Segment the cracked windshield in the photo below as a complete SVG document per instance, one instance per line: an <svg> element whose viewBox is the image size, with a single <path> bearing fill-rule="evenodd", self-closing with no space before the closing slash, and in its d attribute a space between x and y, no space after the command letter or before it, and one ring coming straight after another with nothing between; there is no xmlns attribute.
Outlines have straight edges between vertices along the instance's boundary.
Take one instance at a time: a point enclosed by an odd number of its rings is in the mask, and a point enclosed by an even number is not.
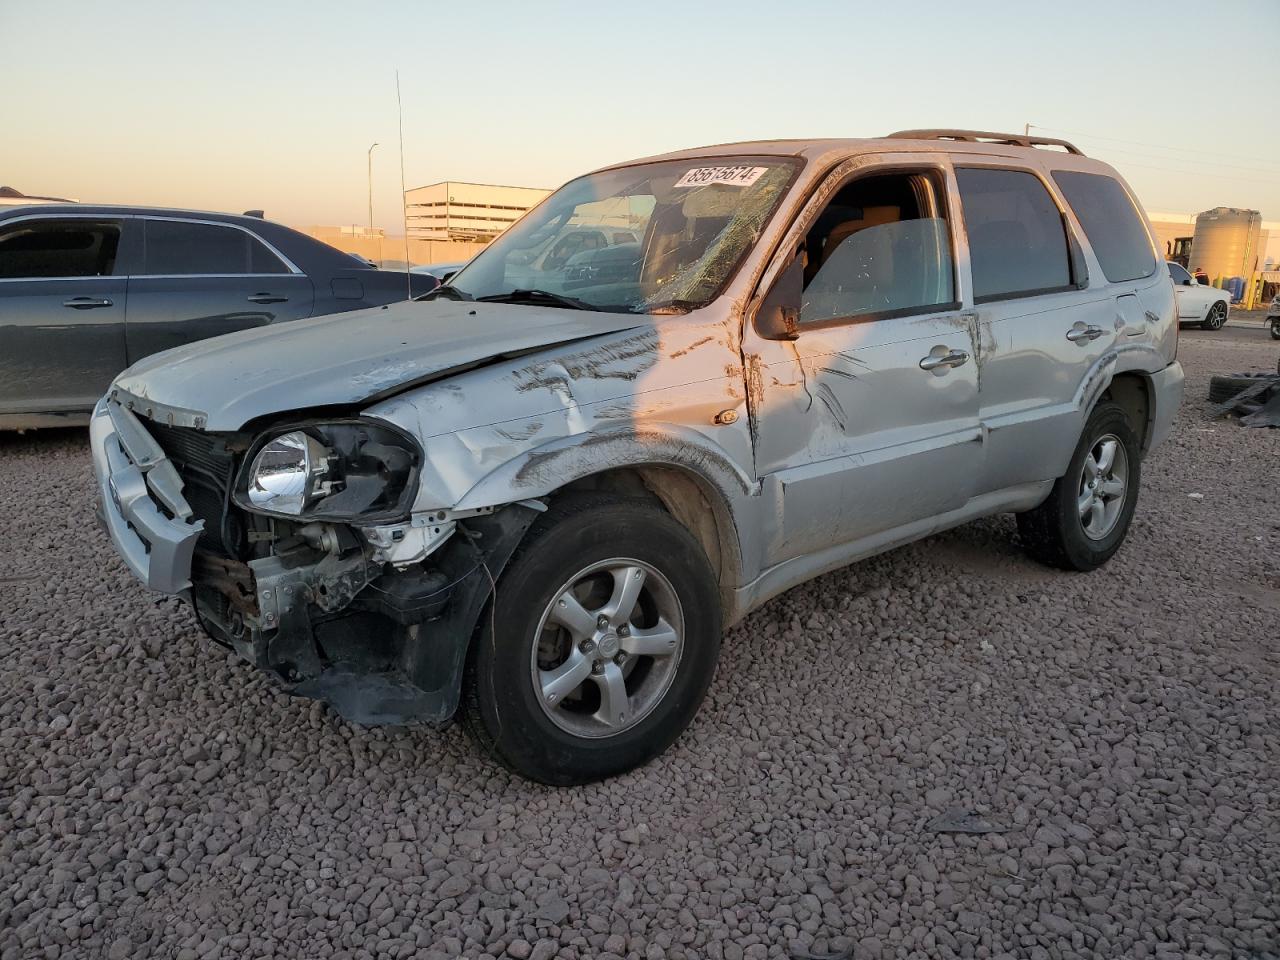
<svg viewBox="0 0 1280 960"><path fill-rule="evenodd" d="M567 184L503 235L437 294L479 300L537 303L624 313L676 313L703 306L717 295L755 241L792 180L798 163L776 158L719 158L642 164L586 176Z"/></svg>

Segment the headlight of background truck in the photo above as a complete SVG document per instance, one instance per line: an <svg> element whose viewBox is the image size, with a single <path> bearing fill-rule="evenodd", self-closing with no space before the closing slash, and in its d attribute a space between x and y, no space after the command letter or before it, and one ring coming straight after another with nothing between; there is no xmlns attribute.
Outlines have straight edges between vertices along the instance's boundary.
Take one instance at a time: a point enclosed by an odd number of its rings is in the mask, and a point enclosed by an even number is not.
<svg viewBox="0 0 1280 960"><path fill-rule="evenodd" d="M233 499L242 509L261 514L307 520L372 521L404 519L410 511L421 454L415 440L391 427L360 420L300 424L277 428L259 438L250 449L236 482Z"/></svg>

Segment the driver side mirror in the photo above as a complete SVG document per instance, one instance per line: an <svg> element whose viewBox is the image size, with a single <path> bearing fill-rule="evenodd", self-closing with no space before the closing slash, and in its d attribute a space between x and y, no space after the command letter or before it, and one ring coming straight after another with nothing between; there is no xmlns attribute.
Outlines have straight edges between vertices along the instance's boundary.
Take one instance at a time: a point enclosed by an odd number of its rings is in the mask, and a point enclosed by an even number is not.
<svg viewBox="0 0 1280 960"><path fill-rule="evenodd" d="M754 319L754 325L758 334L765 339L779 341L795 341L799 335L799 319L803 288L803 259L797 256L781 273L759 306Z"/></svg>

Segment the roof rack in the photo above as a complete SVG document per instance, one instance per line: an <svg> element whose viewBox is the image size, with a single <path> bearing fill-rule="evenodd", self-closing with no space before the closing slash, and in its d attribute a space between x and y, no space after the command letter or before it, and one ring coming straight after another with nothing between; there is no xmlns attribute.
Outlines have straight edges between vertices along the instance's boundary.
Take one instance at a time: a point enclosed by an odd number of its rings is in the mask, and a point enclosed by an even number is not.
<svg viewBox="0 0 1280 960"><path fill-rule="evenodd" d="M1081 156L1085 155L1075 145L1065 140L1054 138L983 131L956 129L918 129L901 131L889 134L888 139L948 140L964 142L1003 144L1022 147L1051 146L1063 147L1068 153Z"/></svg>

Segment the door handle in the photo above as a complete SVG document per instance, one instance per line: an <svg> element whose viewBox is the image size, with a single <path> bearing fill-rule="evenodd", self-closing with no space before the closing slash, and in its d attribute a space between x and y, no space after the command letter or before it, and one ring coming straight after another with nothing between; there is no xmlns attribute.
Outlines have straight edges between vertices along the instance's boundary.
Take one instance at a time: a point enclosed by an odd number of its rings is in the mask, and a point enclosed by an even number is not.
<svg viewBox="0 0 1280 960"><path fill-rule="evenodd" d="M113 300L105 298L76 297L63 301L63 306L69 308L80 310L109 307L113 306Z"/></svg>
<svg viewBox="0 0 1280 960"><path fill-rule="evenodd" d="M1090 325L1086 326L1073 326L1066 334L1066 338L1073 342L1093 341L1102 336L1104 331L1099 327L1095 325Z"/></svg>
<svg viewBox="0 0 1280 960"><path fill-rule="evenodd" d="M919 365L922 370L930 371L943 367L955 368L962 365L968 361L970 355L962 350L951 350L943 355L931 354L920 360Z"/></svg>
<svg viewBox="0 0 1280 960"><path fill-rule="evenodd" d="M248 301L260 304L269 304L287 302L287 297L266 293L258 293L247 297Z"/></svg>

